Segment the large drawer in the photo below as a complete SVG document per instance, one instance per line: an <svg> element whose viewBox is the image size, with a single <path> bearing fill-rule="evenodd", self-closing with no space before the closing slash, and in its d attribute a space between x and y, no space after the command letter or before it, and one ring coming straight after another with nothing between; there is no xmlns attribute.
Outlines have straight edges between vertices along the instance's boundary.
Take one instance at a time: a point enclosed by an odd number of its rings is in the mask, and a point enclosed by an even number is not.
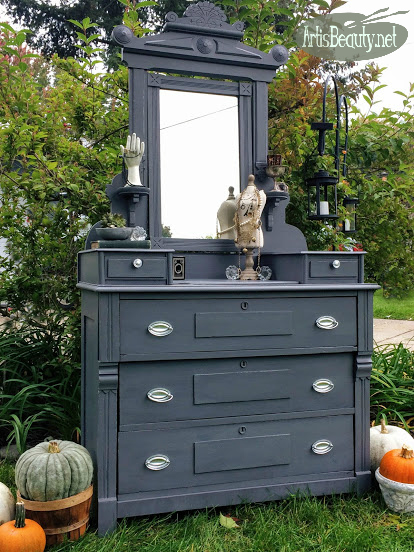
<svg viewBox="0 0 414 552"><path fill-rule="evenodd" d="M131 429L134 424L168 421L308 410L325 410L335 408L350 408L354 406L353 354L333 354L279 357L264 357L173 361L120 363L119 392L120 404L119 417L121 430Z"/></svg>
<svg viewBox="0 0 414 552"><path fill-rule="evenodd" d="M118 442L118 493L123 494L194 486L266 479L354 470L354 460L353 415L342 415L283 421L242 421L222 425L212 422L200 426L188 423L187 427L176 429L159 429L152 431L120 432Z"/></svg>
<svg viewBox="0 0 414 552"><path fill-rule="evenodd" d="M258 298L248 299L218 298L193 300L181 297L177 299L155 300L121 299L120 304L120 341L121 355L152 354L174 352L180 353L193 351L250 350L285 348L357 346L356 297L280 298ZM317 319L326 316L332 317L337 325L332 329L321 328L317 326ZM151 324L157 323L155 330Z"/></svg>

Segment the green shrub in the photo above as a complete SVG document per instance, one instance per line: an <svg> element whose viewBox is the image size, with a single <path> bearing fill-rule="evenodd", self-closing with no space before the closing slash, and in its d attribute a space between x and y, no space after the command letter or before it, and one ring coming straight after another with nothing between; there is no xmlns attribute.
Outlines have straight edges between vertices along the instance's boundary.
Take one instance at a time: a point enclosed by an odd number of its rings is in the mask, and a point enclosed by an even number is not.
<svg viewBox="0 0 414 552"><path fill-rule="evenodd" d="M389 421L396 423L410 429L414 429L414 353L401 345L391 345L376 347L373 356L373 366L371 378L371 418L379 425L381 417L385 415Z"/></svg>
<svg viewBox="0 0 414 552"><path fill-rule="evenodd" d="M21 454L26 449L30 430L31 444L48 436L71 440L79 437L80 419L80 377L79 354L74 355L71 346L67 343L72 337L68 335L53 334L46 330L27 330L15 328L11 331L7 328L0 332L0 363L1 377L0 400L0 436L9 443L15 442Z"/></svg>

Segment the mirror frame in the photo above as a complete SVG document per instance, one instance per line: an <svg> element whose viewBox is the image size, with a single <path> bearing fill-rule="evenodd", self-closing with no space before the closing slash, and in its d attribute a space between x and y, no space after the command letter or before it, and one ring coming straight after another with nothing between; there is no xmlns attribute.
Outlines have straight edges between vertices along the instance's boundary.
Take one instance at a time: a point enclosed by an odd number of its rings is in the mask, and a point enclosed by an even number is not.
<svg viewBox="0 0 414 552"><path fill-rule="evenodd" d="M248 169L252 163L252 134L249 130L252 122L251 109L251 83L227 82L192 78L174 77L158 74L158 78L153 80L149 90L149 101L153 111L148 113L149 120L148 133L148 138L151 144L156 147L156 151L160 153L160 91L165 90L204 93L237 97L238 101L239 166L240 179L239 186L240 191L243 182L247 183ZM161 190L160 155L152 157L149 161L149 169L153 175L153 184L150 190L150 203L153 207L153 215L149 220L149 229L151 237L159 243L161 239L164 246L178 248L184 246L199 249L213 241L212 246L221 245L230 246L230 250L234 250L234 244L232 240L173 238L162 238ZM225 191L222 197L217 198L217 210L222 202L227 198L227 186L223 184ZM203 150L203 143L198 146Z"/></svg>
<svg viewBox="0 0 414 552"><path fill-rule="evenodd" d="M257 175L256 183L259 189L270 190L275 182L266 176L263 170L267 163L268 137L268 114L267 83L273 79L277 68L288 60L288 52L284 46L275 45L269 54L243 44L243 24L239 22L230 25L221 9L210 2L189 5L182 19L173 12L169 12L166 17L166 24L162 33L136 38L128 27L121 25L113 30L113 40L123 47L122 57L129 67L129 133L135 132L146 144L146 152L141 163L141 180L144 186L149 188L148 219L140 224L148 229L153 248L170 248L183 251L237 251L233 241L221 239L192 239L164 238L161 234L160 137L159 90L164 89L238 96L239 117L240 191L245 188L249 174ZM217 209L226 198L217 198Z"/></svg>

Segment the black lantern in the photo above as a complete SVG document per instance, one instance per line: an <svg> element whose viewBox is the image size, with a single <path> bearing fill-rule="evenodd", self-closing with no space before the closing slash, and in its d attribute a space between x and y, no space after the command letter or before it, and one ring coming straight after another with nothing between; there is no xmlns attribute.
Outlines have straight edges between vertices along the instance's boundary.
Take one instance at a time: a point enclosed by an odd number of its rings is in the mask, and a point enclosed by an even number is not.
<svg viewBox="0 0 414 552"><path fill-rule="evenodd" d="M320 170L314 175L314 177L307 180L308 194L308 215L309 219L314 220L330 219L334 220L338 218L337 211L337 184L338 180L336 176L331 176L328 171Z"/></svg>
<svg viewBox="0 0 414 552"><path fill-rule="evenodd" d="M356 197L352 197L346 196L343 201L344 206L346 211L344 223L342 225L342 232L348 234L357 232L357 219L356 208L360 200Z"/></svg>
<svg viewBox="0 0 414 552"><path fill-rule="evenodd" d="M337 188L340 163L340 140L341 118L341 107L344 102L346 113L345 143L343 147L343 174L346 175L346 153L348 138L348 110L345 96L339 97L337 85L336 81L334 77L329 77L333 79L336 102L336 131L335 150L334 154L336 174L332 177L327 170L320 170L307 180L308 202L308 218L312 220L333 220L338 219L337 208ZM321 158L325 155L325 136L327 131L333 130L333 123L329 123L326 119L326 100L329 78L325 81L323 101L323 111L322 122L312 123L311 128L319 131L318 149L318 153Z"/></svg>

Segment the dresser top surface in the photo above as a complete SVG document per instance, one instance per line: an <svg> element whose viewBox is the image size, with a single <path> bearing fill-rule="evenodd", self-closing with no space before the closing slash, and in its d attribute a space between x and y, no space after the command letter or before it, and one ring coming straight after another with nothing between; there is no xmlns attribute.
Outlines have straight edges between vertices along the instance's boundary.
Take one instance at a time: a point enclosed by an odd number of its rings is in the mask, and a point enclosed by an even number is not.
<svg viewBox="0 0 414 552"><path fill-rule="evenodd" d="M177 293L206 292L214 293L219 292L280 292L337 291L378 290L379 286L375 284L341 284L337 283L329 284L299 284L296 282L286 282L270 281L266 282L240 281L234 282L226 280L195 280L165 285L107 285L91 284L83 282L78 283L77 287L81 289L101 293L154 293Z"/></svg>

